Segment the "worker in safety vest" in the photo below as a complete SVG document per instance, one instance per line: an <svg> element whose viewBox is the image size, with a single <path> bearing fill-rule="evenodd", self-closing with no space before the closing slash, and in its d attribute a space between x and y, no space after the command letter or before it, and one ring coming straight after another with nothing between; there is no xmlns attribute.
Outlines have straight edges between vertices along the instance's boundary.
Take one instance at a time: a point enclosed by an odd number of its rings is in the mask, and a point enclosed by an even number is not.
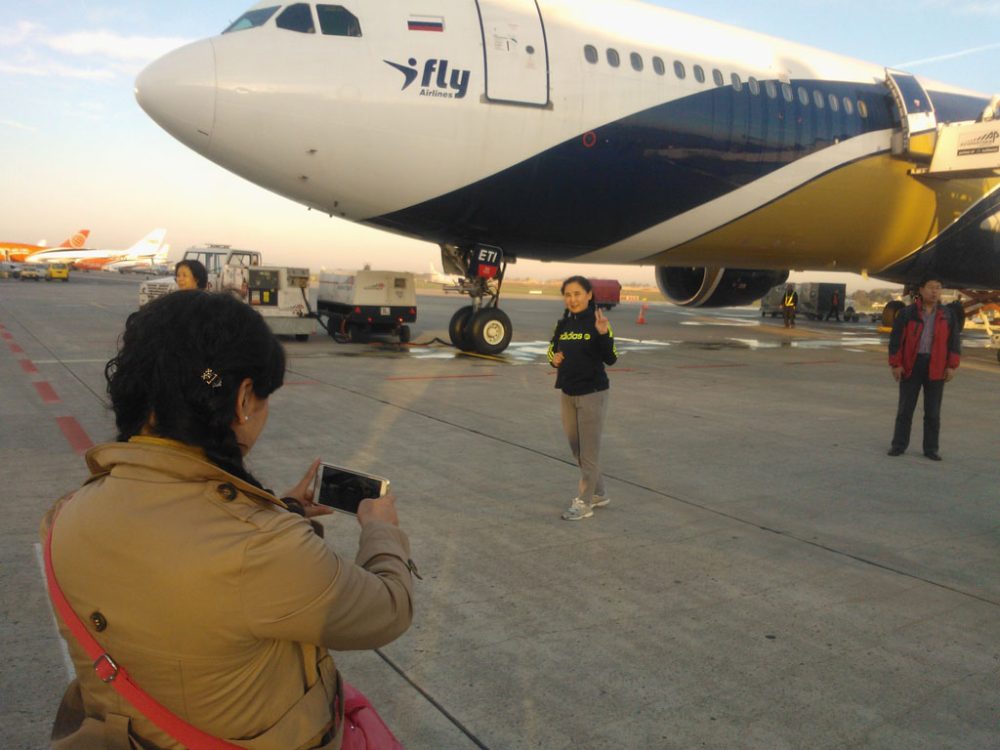
<svg viewBox="0 0 1000 750"><path fill-rule="evenodd" d="M784 324L786 328L791 327L795 327L795 317L797 309L798 300L798 296L793 284L788 284L785 290L782 303L782 310L784 318Z"/></svg>

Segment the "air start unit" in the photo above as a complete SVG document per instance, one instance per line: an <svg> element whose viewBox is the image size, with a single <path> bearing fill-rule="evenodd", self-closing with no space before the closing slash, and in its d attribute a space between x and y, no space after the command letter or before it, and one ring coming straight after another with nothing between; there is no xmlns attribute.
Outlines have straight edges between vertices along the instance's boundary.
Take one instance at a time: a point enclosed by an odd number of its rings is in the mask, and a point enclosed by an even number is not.
<svg viewBox="0 0 1000 750"><path fill-rule="evenodd" d="M416 321L416 297L414 275L408 272L373 270L366 269L351 273L321 273L317 306L317 314L328 318L328 330L337 340L365 342L374 334L398 336L400 342L407 343L410 339L410 328L406 324Z"/></svg>

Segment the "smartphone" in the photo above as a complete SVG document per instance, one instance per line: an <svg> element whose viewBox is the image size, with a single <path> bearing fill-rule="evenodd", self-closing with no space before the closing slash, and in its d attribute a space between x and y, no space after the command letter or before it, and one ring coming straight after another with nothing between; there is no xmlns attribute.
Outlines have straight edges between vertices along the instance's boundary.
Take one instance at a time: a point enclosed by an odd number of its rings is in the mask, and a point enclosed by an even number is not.
<svg viewBox="0 0 1000 750"><path fill-rule="evenodd" d="M365 499L380 497L388 492L390 482L385 478L322 462L316 478L313 498L315 502L331 507L339 511L356 515L360 502Z"/></svg>

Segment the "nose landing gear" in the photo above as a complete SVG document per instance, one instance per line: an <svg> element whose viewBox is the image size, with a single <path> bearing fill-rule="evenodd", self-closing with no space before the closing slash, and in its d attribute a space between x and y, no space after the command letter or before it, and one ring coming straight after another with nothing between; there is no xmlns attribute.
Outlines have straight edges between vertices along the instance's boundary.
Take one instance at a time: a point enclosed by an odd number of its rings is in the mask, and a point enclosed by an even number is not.
<svg viewBox="0 0 1000 750"><path fill-rule="evenodd" d="M458 349L484 354L499 354L507 348L512 337L513 327L509 316L498 307L499 297L506 266L502 249L481 244L465 248L442 244L442 264L444 268L453 270L463 276L456 285L446 288L452 291L458 291L469 295L473 303L457 310L449 322L449 334L452 344Z"/></svg>

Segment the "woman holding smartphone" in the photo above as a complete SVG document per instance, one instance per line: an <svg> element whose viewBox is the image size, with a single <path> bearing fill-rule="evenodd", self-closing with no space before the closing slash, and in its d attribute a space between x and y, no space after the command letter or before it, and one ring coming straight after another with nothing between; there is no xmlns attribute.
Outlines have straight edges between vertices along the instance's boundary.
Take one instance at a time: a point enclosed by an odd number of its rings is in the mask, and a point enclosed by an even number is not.
<svg viewBox="0 0 1000 750"><path fill-rule="evenodd" d="M562 391L561 402L562 423L572 451L581 471L578 493L561 517L565 520L582 520L593 516L593 508L606 506L610 501L606 493L599 462L600 444L607 404L609 384L604 365L612 365L618 360L612 330L607 319L595 304L591 282L583 276L572 276L563 282L561 289L566 309L562 318L557 324L548 351L549 364L558 369L555 387Z"/></svg>
<svg viewBox="0 0 1000 750"><path fill-rule="evenodd" d="M340 750L352 697L327 650L370 650L391 642L410 627L413 596L407 537L399 527L392 495L362 501L356 513L361 529L355 560L339 556L315 532L308 517L331 511L313 502L312 491L318 460L282 499L263 487L243 463L266 427L270 395L282 385L286 365L283 348L258 312L230 295L193 290L155 299L129 317L118 351L105 370L118 432L117 441L93 447L85 456L91 475L82 487L56 503L42 522L43 544L47 545L52 577L68 607L58 606L60 627L79 675L66 693L53 733L53 748L173 748L192 745L181 733L194 730L211 736L210 747L231 747L226 741L251 741L255 750ZM118 669L167 712L167 718L118 690L129 680ZM107 653L95 663L90 640ZM85 638L70 624L83 621Z"/></svg>

